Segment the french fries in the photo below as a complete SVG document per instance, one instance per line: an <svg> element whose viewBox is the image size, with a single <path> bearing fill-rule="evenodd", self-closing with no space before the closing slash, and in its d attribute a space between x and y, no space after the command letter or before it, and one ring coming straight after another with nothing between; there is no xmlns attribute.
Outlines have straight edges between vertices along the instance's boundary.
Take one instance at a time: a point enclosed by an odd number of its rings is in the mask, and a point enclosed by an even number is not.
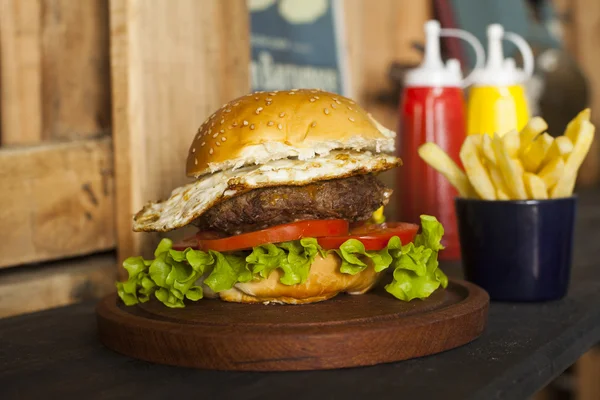
<svg viewBox="0 0 600 400"><path fill-rule="evenodd" d="M465 174L451 158L435 143L426 143L418 148L418 153L423 160L443 175L457 190L461 197L475 197L475 192L469 180Z"/></svg>
<svg viewBox="0 0 600 400"><path fill-rule="evenodd" d="M489 175L484 164L481 160L478 150L477 141L478 136L470 136L465 139L460 151L460 158L470 182L480 198L488 200L493 200L496 198L495 189L489 177Z"/></svg>
<svg viewBox="0 0 600 400"><path fill-rule="evenodd" d="M595 135L595 127L590 121L590 110L585 108L567 126L563 135L555 138L545 132L548 128L546 121L539 117L533 117L520 132L512 131L499 135L470 135L463 142L459 155L464 171L435 143L426 143L419 148L419 155L424 161L446 177L462 197L477 198L487 200L517 200L558 198L572 196L578 172L590 149Z"/></svg>

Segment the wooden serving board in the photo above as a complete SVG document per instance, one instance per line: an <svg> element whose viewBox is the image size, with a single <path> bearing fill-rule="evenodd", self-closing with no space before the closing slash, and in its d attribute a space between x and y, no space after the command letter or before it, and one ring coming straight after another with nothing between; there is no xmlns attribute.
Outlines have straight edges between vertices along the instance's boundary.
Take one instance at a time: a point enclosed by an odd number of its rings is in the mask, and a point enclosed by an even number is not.
<svg viewBox="0 0 600 400"><path fill-rule="evenodd" d="M128 307L114 294L103 299L96 308L100 341L116 352L136 358L157 363L207 369L259 371L308 370L363 366L403 360L437 353L463 345L477 338L483 331L486 323L489 298L485 290L465 281L451 280L446 290L438 290L426 300L399 301L380 288L363 295L339 295L334 299L306 305L267 305L229 303L218 300L203 299L180 309L169 309L155 299L140 305Z"/></svg>

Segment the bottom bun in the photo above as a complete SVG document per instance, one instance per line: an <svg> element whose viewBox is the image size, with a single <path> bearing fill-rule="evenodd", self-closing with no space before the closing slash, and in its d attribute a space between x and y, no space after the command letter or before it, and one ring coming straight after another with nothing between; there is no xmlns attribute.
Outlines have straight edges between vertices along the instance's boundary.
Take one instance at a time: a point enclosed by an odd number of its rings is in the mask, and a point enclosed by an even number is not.
<svg viewBox="0 0 600 400"><path fill-rule="evenodd" d="M346 274L339 272L341 260L337 254L331 253L324 258L319 255L316 256L307 279L304 283L296 285L285 285L280 282L281 272L278 268L266 279L244 283L238 283L231 289L218 293L221 299L228 302L251 303L305 304L327 300L343 292L350 294L364 294L376 284L381 273L376 273L369 258L362 260L368 267L361 272L354 275Z"/></svg>

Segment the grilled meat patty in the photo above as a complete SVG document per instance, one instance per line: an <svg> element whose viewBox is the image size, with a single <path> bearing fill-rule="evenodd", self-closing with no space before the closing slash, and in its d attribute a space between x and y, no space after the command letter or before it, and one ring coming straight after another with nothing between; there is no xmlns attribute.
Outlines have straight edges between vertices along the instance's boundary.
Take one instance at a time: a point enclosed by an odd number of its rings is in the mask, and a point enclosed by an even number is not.
<svg viewBox="0 0 600 400"><path fill-rule="evenodd" d="M307 219L343 219L354 222L367 220L376 209L388 203L392 190L384 186L374 175L369 174L318 182L303 186L280 186L253 190L227 200L211 208L194 222L202 230L216 230L232 235L262 229L271 226Z"/></svg>

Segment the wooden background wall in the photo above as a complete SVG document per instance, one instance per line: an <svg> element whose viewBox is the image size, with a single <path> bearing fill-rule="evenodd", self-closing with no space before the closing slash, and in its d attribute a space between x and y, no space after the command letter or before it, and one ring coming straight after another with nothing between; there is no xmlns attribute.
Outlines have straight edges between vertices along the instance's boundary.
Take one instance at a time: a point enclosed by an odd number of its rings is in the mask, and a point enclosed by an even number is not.
<svg viewBox="0 0 600 400"><path fill-rule="evenodd" d="M63 304L112 290L118 263L129 254L149 254L160 236L131 232L131 216L147 201L166 197L172 189L186 180L182 161L195 130L214 108L248 90L248 22L245 0L21 0L0 0L0 222L5 228L0 235L0 317ZM378 101L378 95L393 88L388 73L392 62L411 64L419 61L421 56L411 45L423 40L422 24L433 15L429 1L399 0L344 0L348 51L355 98L389 128L396 129L396 106ZM566 17L564 24L568 47L588 73L593 93L592 108L600 108L600 73L596 73L598 55L593 44L599 35L600 3L594 0L553 0ZM13 282L33 282L48 295L41 300L15 295L23 290ZM597 153L586 170L590 182L598 181ZM393 185L393 172L383 176L387 183Z"/></svg>

